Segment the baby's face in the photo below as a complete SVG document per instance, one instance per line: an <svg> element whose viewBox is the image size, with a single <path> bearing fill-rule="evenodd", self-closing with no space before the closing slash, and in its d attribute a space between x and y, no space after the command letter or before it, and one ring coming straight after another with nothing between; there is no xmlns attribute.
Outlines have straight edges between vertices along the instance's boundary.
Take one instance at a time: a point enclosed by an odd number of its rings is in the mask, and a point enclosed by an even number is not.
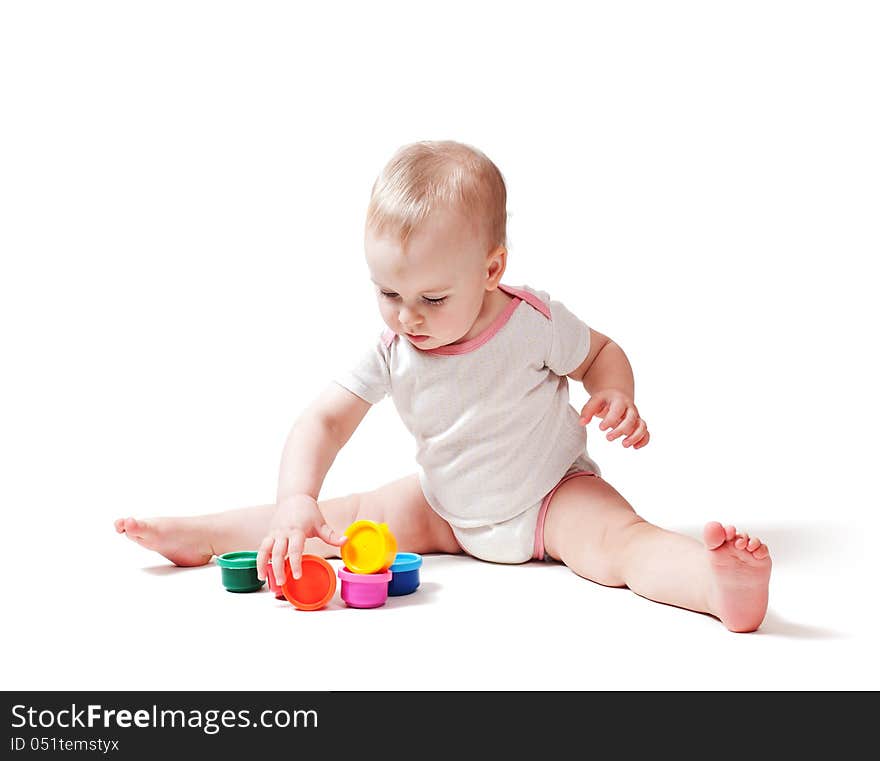
<svg viewBox="0 0 880 761"><path fill-rule="evenodd" d="M385 236L378 237L369 229L365 235L366 260L376 292L382 317L389 328L421 349L431 349L460 342L475 323L487 294L487 250L484 242L475 232L465 218L455 212L440 210L433 212L410 236L406 252L397 238Z"/></svg>

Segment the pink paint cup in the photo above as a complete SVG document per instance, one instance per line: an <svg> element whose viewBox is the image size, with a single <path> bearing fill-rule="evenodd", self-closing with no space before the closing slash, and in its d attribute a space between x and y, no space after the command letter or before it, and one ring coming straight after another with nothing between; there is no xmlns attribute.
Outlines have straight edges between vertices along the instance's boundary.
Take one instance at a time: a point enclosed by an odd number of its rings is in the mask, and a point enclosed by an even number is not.
<svg viewBox="0 0 880 761"><path fill-rule="evenodd" d="M347 606L357 608L375 608L385 604L388 594L388 582L393 578L390 569L380 573L360 574L354 573L345 568L340 568L338 574L341 581L341 597Z"/></svg>
<svg viewBox="0 0 880 761"><path fill-rule="evenodd" d="M274 594L276 599L286 600L282 587L277 584L274 573L271 561L267 565L267 581L270 591Z"/></svg>

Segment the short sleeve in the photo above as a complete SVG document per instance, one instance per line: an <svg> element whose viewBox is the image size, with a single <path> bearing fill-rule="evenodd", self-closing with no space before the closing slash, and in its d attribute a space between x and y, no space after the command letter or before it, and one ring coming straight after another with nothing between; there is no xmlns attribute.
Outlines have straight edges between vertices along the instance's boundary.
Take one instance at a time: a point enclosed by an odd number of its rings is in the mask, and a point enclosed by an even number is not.
<svg viewBox="0 0 880 761"><path fill-rule="evenodd" d="M363 354L361 358L349 369L344 370L336 374L333 379L337 383L371 404L376 404L390 393L390 373L388 361L388 350L380 337L371 349Z"/></svg>
<svg viewBox="0 0 880 761"><path fill-rule="evenodd" d="M551 343L545 364L555 373L560 376L564 376L576 369L588 355L590 346L590 328L559 301L549 300L548 304L551 314Z"/></svg>

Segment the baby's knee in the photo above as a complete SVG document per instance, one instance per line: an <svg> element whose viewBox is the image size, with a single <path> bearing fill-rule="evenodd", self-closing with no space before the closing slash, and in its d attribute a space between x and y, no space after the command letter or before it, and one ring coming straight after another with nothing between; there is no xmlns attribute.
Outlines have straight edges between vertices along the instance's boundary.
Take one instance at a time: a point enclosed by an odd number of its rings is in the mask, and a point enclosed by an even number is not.
<svg viewBox="0 0 880 761"><path fill-rule="evenodd" d="M386 521L386 511L384 507L382 497L378 490L366 492L351 495L353 514L353 520L369 520L381 523Z"/></svg>
<svg viewBox="0 0 880 761"><path fill-rule="evenodd" d="M639 516L633 513L622 519L610 522L588 537L579 537L575 534L566 537L561 546L561 560L578 574L604 586L615 587L626 587L626 569L628 565L628 557L635 539L641 532L641 527L648 524Z"/></svg>
<svg viewBox="0 0 880 761"><path fill-rule="evenodd" d="M341 533L353 522L359 517L363 494L352 494L347 496L319 502L319 507L326 521L334 531Z"/></svg>
<svg viewBox="0 0 880 761"><path fill-rule="evenodd" d="M396 538L399 550L419 553L442 552L458 553L460 549L448 524L432 510L424 497L418 478L413 475L385 485L374 491L358 494L357 518L386 523Z"/></svg>
<svg viewBox="0 0 880 761"><path fill-rule="evenodd" d="M420 534L429 528L429 514L412 497L410 491L404 488L392 489L386 486L370 492L359 493L351 496L355 503L353 520L368 520L380 523L386 523L391 531L396 535Z"/></svg>

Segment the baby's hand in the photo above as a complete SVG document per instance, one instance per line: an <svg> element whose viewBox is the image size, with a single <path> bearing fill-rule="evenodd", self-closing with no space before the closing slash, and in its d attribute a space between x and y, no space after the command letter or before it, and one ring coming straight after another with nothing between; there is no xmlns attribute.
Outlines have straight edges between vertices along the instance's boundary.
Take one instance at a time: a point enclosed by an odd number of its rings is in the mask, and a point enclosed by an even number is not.
<svg viewBox="0 0 880 761"><path fill-rule="evenodd" d="M318 504L311 496L296 494L279 502L268 534L261 543L256 558L258 579L266 579L267 565L271 562L274 575L278 586L282 585L286 580L284 561L289 558L289 566L294 579L301 577L302 558L306 538L318 537L328 544L340 547L348 537L336 533L327 523L319 508Z"/></svg>
<svg viewBox="0 0 880 761"><path fill-rule="evenodd" d="M581 411L580 425L587 425L595 416L603 419L599 430L611 429L606 437L610 441L624 435L628 436L622 442L624 447L642 448L649 442L650 438L646 423L640 416L632 398L623 392L614 389L595 392Z"/></svg>

